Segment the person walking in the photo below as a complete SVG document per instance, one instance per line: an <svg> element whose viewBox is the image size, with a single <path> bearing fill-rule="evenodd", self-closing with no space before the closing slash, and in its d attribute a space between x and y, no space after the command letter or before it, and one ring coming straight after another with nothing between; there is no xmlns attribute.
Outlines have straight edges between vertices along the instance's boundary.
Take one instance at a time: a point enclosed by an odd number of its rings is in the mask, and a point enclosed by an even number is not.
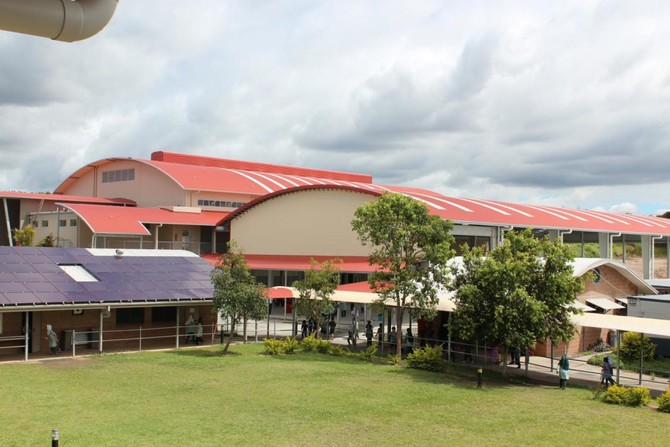
<svg viewBox="0 0 670 447"><path fill-rule="evenodd" d="M372 346L373 332L373 328L370 320L368 320L365 327L365 334L367 342L367 347L371 347Z"/></svg>
<svg viewBox="0 0 670 447"><path fill-rule="evenodd" d="M606 386L604 387L609 387L610 385L614 385L615 383L613 379L613 368L609 360L606 356L603 361L603 365L601 371L601 384Z"/></svg>
<svg viewBox="0 0 670 447"><path fill-rule="evenodd" d="M47 335L46 339L47 339L50 350L51 355L58 355L58 337L51 324L46 324L47 331Z"/></svg>
<svg viewBox="0 0 670 447"><path fill-rule="evenodd" d="M379 354L383 353L384 340L384 336L383 323L379 323L379 326L376 333L378 344Z"/></svg>
<svg viewBox="0 0 670 447"><path fill-rule="evenodd" d="M559 370L559 385L560 389L566 389L569 378L569 361L567 355L563 354L558 364Z"/></svg>
<svg viewBox="0 0 670 447"><path fill-rule="evenodd" d="M413 351L414 341L414 337L412 333L411 328L407 328L406 332L405 341L405 355L410 355Z"/></svg>

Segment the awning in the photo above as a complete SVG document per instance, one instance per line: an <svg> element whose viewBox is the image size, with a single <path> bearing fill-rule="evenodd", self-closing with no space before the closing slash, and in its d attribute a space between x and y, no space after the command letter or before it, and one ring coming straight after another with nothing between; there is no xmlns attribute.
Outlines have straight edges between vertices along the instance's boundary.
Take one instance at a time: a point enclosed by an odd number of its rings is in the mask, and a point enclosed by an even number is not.
<svg viewBox="0 0 670 447"><path fill-rule="evenodd" d="M281 299L286 298L290 299L299 297L299 294L296 288L291 287L281 286L275 286L267 289L267 297L270 299Z"/></svg>
<svg viewBox="0 0 670 447"><path fill-rule="evenodd" d="M670 337L670 320L666 320L646 318L622 316L603 314L590 313L579 315L572 315L572 322L578 326L617 330L621 331L642 333L646 335L653 335L657 336Z"/></svg>
<svg viewBox="0 0 670 447"><path fill-rule="evenodd" d="M380 295L370 290L369 283L365 282L358 282L339 286L331 297L333 301L353 303L366 304L378 303L380 299ZM437 294L439 300L436 307L437 311L453 312L456 307L452 299L453 292L443 291ZM396 305L392 300L386 300L385 305L390 306Z"/></svg>
<svg viewBox="0 0 670 447"><path fill-rule="evenodd" d="M573 304L574 307L584 312L591 312L595 311L595 309L585 304L575 300Z"/></svg>
<svg viewBox="0 0 670 447"><path fill-rule="evenodd" d="M587 303L592 304L604 310L624 309L625 307L607 298L603 297L596 298L586 298Z"/></svg>
<svg viewBox="0 0 670 447"><path fill-rule="evenodd" d="M335 260L334 264L341 272L364 273L369 273L375 271L375 266L369 266L368 257L362 256L345 256L285 255L277 255L245 254L244 256L250 269L261 270L277 270L306 271L312 269L311 258L320 264L329 260ZM201 255L202 258L215 265L218 261L220 255L210 254Z"/></svg>

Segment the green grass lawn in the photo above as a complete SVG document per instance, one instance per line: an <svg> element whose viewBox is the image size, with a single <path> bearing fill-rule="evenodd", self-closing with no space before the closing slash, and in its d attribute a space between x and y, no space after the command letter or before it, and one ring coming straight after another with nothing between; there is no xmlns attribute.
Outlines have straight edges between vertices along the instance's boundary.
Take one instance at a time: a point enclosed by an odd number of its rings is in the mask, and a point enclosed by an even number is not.
<svg viewBox="0 0 670 447"><path fill-rule="evenodd" d="M670 415L643 408L618 407L594 401L591 390L574 388L566 390L505 380L485 371L483 389L477 389L473 370L455 369L446 375L366 362L355 359L314 354L301 354L272 357L259 355L262 345L232 346L234 355L220 356L219 347L173 351L110 355L73 360L65 358L50 362L0 365L2 381L0 424L0 446L50 446L52 428L60 429L60 447L87 446L369 446L603 446L668 446Z"/></svg>

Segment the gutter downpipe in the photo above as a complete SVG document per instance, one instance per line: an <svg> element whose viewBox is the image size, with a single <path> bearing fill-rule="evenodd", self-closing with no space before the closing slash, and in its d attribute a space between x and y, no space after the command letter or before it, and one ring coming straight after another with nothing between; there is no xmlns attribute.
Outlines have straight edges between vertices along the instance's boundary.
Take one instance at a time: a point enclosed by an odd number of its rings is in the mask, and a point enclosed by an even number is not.
<svg viewBox="0 0 670 447"><path fill-rule="evenodd" d="M8 210L7 199L8 198L4 197L3 200L4 211L6 220L7 232L9 244L9 246L14 246L13 240L11 232L11 225L10 223Z"/></svg>
<svg viewBox="0 0 670 447"><path fill-rule="evenodd" d="M154 249L158 249L159 240L158 236L159 230L163 225L163 223L159 223L155 228L154 241Z"/></svg>
<svg viewBox="0 0 670 447"><path fill-rule="evenodd" d="M568 235L573 233L573 229L569 229L571 230L563 231L559 230L558 235L559 233L559 238L562 245L564 243L563 238L564 235Z"/></svg>
<svg viewBox="0 0 670 447"><path fill-rule="evenodd" d="M498 227L497 241L497 245L496 246L502 245L502 244L504 240L504 233L507 231L512 231L514 227L511 225L506 225ZM492 247L492 249L494 248L496 247Z"/></svg>
<svg viewBox="0 0 670 447"><path fill-rule="evenodd" d="M616 237L620 237L622 236L622 232L617 232L619 233L613 233L609 234L609 239L608 237L609 243L608 250L609 254L608 259L614 259L613 246L613 239Z"/></svg>
<svg viewBox="0 0 670 447"><path fill-rule="evenodd" d="M59 41L72 42L86 39L98 33L110 22L119 0L0 0L0 29L25 34L48 38Z"/></svg>

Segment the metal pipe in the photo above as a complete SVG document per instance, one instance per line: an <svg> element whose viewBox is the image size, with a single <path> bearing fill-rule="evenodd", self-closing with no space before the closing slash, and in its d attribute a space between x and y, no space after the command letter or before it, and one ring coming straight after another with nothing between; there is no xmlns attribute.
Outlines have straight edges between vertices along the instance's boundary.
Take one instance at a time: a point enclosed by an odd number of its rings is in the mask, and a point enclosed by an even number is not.
<svg viewBox="0 0 670 447"><path fill-rule="evenodd" d="M100 31L110 22L119 0L0 0L0 29L8 31L48 38L59 41L72 42L87 39Z"/></svg>
<svg viewBox="0 0 670 447"><path fill-rule="evenodd" d="M7 229L8 238L9 246L14 246L11 229L11 225L9 215L7 202L7 198L3 198L3 202L5 217Z"/></svg>

